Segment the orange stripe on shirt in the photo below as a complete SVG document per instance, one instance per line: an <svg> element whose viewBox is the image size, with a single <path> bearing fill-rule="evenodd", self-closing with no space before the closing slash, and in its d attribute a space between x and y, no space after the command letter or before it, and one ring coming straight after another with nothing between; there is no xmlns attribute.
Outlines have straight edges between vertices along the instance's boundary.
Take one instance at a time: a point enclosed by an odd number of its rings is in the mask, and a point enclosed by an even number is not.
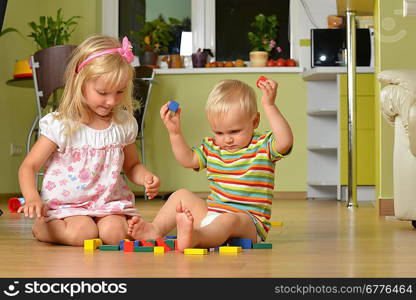
<svg viewBox="0 0 416 300"><path fill-rule="evenodd" d="M217 178L216 177L215 182L219 182L231 184L235 184L247 186L262 187L266 187L272 189L274 188L274 182L273 184L261 181L255 181L247 182L246 180L230 179L221 178Z"/></svg>
<svg viewBox="0 0 416 300"><path fill-rule="evenodd" d="M233 200L237 200L247 202L263 203L270 204L272 203L272 201L266 198L262 198L245 196L237 195L226 193L212 186L211 185L211 190L223 196ZM215 201L215 199L211 199L214 201Z"/></svg>

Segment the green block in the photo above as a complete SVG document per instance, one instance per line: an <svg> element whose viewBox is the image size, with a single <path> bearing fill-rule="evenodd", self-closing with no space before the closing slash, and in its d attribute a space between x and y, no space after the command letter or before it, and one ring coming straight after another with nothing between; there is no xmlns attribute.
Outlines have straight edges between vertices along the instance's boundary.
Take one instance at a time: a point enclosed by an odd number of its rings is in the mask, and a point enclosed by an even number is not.
<svg viewBox="0 0 416 300"><path fill-rule="evenodd" d="M270 243L254 243L253 245L253 249L272 249L272 244Z"/></svg>
<svg viewBox="0 0 416 300"><path fill-rule="evenodd" d="M154 251L154 247L144 246L146 247L140 246L134 246L134 252L152 252Z"/></svg>
<svg viewBox="0 0 416 300"><path fill-rule="evenodd" d="M168 239L170 240L166 240L165 242L171 249L175 249L175 240Z"/></svg>
<svg viewBox="0 0 416 300"><path fill-rule="evenodd" d="M119 251L119 245L100 245L99 248L100 250L107 251Z"/></svg>

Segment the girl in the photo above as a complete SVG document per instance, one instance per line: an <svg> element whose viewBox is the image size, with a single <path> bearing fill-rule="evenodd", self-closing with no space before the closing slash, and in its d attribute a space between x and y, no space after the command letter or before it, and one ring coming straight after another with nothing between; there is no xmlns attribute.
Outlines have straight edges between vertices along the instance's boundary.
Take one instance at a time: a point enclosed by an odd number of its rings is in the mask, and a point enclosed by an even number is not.
<svg viewBox="0 0 416 300"><path fill-rule="evenodd" d="M160 183L159 179L139 163L137 150L134 144L138 129L138 125L132 114L132 80L134 76L134 69L130 64L133 59L130 42L125 36L122 45L114 38L103 36L91 36L74 50L65 72L65 87L60 105L57 112L48 114L39 121L40 136L19 169L19 182L26 204L18 210L28 217L38 216L31 231L39 241L58 243L67 245L82 246L84 239L101 238L105 244L118 244L120 240L126 238L129 218L137 215L134 196L120 174L122 169L133 183L144 186L148 197L152 198L157 194ZM45 164L41 196L37 190L34 175Z"/></svg>

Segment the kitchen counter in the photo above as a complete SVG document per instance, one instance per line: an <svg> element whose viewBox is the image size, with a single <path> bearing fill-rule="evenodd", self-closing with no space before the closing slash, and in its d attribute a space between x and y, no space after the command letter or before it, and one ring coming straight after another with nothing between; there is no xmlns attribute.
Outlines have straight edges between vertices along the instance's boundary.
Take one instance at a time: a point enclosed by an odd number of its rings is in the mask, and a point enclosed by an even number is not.
<svg viewBox="0 0 416 300"><path fill-rule="evenodd" d="M343 67L317 67L305 70L302 74L304 80L309 81L335 81L336 79L337 74L340 74L347 73L347 67L345 66ZM356 73L374 73L374 68L372 67L356 67Z"/></svg>
<svg viewBox="0 0 416 300"><path fill-rule="evenodd" d="M220 66L215 68L181 68L159 69L155 69L155 74L208 74L229 73L299 73L303 72L303 68L299 67L225 67L221 68Z"/></svg>

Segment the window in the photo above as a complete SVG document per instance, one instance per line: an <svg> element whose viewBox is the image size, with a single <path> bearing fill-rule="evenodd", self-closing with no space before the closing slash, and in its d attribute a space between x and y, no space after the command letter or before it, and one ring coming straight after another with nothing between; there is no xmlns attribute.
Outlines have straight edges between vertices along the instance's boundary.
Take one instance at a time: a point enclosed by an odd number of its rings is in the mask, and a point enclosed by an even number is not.
<svg viewBox="0 0 416 300"><path fill-rule="evenodd" d="M276 15L279 23L279 33L276 42L283 50L279 55L289 59L290 50L288 34L289 0L216 0L215 5L215 10L216 22L215 20L216 59L220 61L234 60L238 58L245 60L249 59L248 55L251 50L247 35L248 32L253 30L251 24L254 20L255 16L261 13L267 16L272 15Z"/></svg>
<svg viewBox="0 0 416 300"><path fill-rule="evenodd" d="M278 45L283 49L282 56L286 58L290 57L289 28L289 6L290 0L179 0L170 1L162 0L103 0L103 33L115 36L127 35L129 26L134 26L134 21L123 21L134 17L139 12L145 12L151 20L159 10L165 18L172 17L182 19L175 14L185 11L192 18L193 50L195 51L199 48L208 48L213 50L217 60L234 60L238 58L248 60L248 54L250 50L247 36L247 32L251 30L250 24L254 21L254 16L261 12L267 15L276 14L280 24ZM158 1L163 1L164 6L157 6Z"/></svg>

